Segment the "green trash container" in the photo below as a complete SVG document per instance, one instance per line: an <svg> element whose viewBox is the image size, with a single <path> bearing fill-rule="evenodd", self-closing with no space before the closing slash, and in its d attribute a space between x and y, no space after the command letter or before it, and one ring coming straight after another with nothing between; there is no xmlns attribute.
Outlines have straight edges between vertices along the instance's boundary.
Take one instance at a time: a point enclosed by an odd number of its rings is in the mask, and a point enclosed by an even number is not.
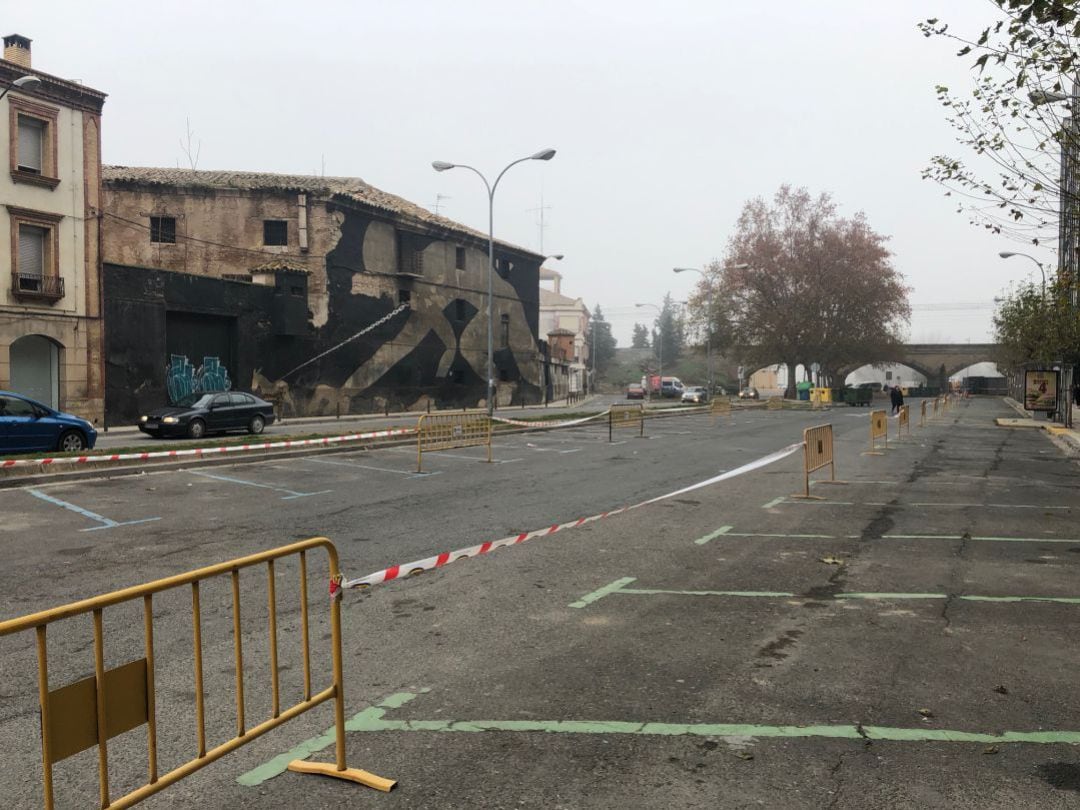
<svg viewBox="0 0 1080 810"><path fill-rule="evenodd" d="M803 401L810 401L810 392L813 387L812 383L808 381L797 383L796 387L798 400Z"/></svg>

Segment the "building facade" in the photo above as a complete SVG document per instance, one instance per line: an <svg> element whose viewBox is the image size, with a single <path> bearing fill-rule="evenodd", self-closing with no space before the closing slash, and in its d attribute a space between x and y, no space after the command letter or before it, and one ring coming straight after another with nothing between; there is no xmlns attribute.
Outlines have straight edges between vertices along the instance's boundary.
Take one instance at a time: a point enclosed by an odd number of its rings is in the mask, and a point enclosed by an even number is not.
<svg viewBox="0 0 1080 810"><path fill-rule="evenodd" d="M194 379L205 365L227 372L231 385L276 398L286 415L312 415L484 404L486 395L487 331L487 237L356 179L232 172L106 167L104 171L104 249L111 296L159 321L164 341L141 347L137 335L147 322L110 306L107 357L110 419L125 420L161 396L166 378L181 372ZM499 406L543 401L543 357L539 337L539 255L500 242L496 246L494 325L494 373ZM202 296L183 294L173 281L157 290L158 271L185 275ZM263 301L265 328L244 328L244 301ZM145 290L127 268L149 268ZM234 285L272 288L269 297ZM240 308L233 314L222 303L226 298Z"/></svg>
<svg viewBox="0 0 1080 810"><path fill-rule="evenodd" d="M583 392L586 388L590 351L588 341L590 313L581 298L571 298L561 293L562 274L543 266L540 270L540 333L544 335L559 334L562 338L564 360L569 369L568 390L573 393ZM567 344L565 332L573 336L569 341L570 351L564 350Z"/></svg>
<svg viewBox="0 0 1080 810"><path fill-rule="evenodd" d="M0 389L15 390L48 405L100 423L104 408L100 267L101 115L105 94L33 69L30 40L17 34L4 37L3 58L0 62L0 91L9 89L0 105L0 125L7 128L8 171L0 173L0 256L9 270L0 275ZM39 81L15 87L16 80L33 77Z"/></svg>

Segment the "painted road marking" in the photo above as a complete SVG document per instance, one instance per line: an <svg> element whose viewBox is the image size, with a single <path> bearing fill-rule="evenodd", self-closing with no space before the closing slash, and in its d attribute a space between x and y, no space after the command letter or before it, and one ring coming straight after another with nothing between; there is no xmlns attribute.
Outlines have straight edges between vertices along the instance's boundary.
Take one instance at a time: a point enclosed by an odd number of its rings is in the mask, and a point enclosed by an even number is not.
<svg viewBox="0 0 1080 810"><path fill-rule="evenodd" d="M491 732L654 736L671 737L679 736L720 738L744 743L750 738L814 738L904 742L945 742L986 744L1080 744L1080 731L1008 731L989 733L919 727L895 727L854 724L817 725L774 725L731 723L682 723L584 720L387 720L386 715L389 710L400 708L418 697L416 693L403 692L392 695L377 705L368 708L347 719L345 731L357 733L399 731L404 732L470 733ZM242 786L253 787L286 772L289 761L304 759L334 744L336 736L332 727L322 735L305 740L290 750L243 774L235 780ZM427 694L430 689L421 689L418 694Z"/></svg>
<svg viewBox="0 0 1080 810"><path fill-rule="evenodd" d="M698 545L704 545L708 543L712 540L725 534L734 527L725 525L711 533L694 540L694 543Z"/></svg>
<svg viewBox="0 0 1080 810"><path fill-rule="evenodd" d="M965 503L917 502L906 503L864 502L859 503L824 500L789 500L782 497L762 506L766 508L781 504L815 505L828 506L863 506L930 507L953 508L990 508L1013 509L1061 510L1068 511L1074 507L1054 505L1049 506L1022 504Z"/></svg>
<svg viewBox="0 0 1080 810"><path fill-rule="evenodd" d="M430 476L442 474L442 471L423 472L419 473L413 472L373 466L343 461L334 461L323 459L309 458L305 458L301 460L313 463L344 467L351 467L361 469L395 474L404 476L407 478L425 478Z"/></svg>
<svg viewBox="0 0 1080 810"><path fill-rule="evenodd" d="M450 453L443 451L431 451L424 457L429 457L436 460L442 458L447 458L466 461L487 463L486 458L475 456L469 456ZM499 464L505 464L523 461L521 457L511 459L495 459L490 463ZM403 452L415 457L415 450L404 449L400 448L389 448L393 451L399 453Z"/></svg>
<svg viewBox="0 0 1080 810"><path fill-rule="evenodd" d="M827 539L831 540L848 539L862 539L862 534L835 535L788 533L750 533L729 531L733 527L722 527L729 530L715 534L731 537L754 538L807 539ZM968 536L966 539L972 541L1034 543L1080 544L1080 539L1049 537L1039 538L988 536ZM960 535L886 534L879 537L866 538L876 540L926 540L959 541L966 538ZM693 541L698 544L704 544L705 538ZM709 540L716 539L710 535Z"/></svg>
<svg viewBox="0 0 1080 810"><path fill-rule="evenodd" d="M812 601L821 601L816 597L806 597L792 592L760 591L694 590L626 588L637 578L621 578L567 605L572 608L583 608L611 594L691 596L713 596L747 598L802 598ZM870 600L875 601L951 599L967 601L1008 603L1031 602L1070 604L1080 604L1080 597L1020 596L995 596L937 593L846 592L827 597L838 600Z"/></svg>
<svg viewBox="0 0 1080 810"><path fill-rule="evenodd" d="M762 505L762 509L769 509L779 505L787 500L785 496L781 496L772 500L767 503Z"/></svg>
<svg viewBox="0 0 1080 810"><path fill-rule="evenodd" d="M39 499L76 513L102 525L85 528L80 530L84 532L108 529L124 526L141 524L161 520L157 517L121 522L115 521L71 503L53 497L35 489L25 489L28 493Z"/></svg>
<svg viewBox="0 0 1080 810"><path fill-rule="evenodd" d="M207 478L259 488L268 489L273 491L287 493L282 499L288 500L306 497L333 492L333 490L326 490L315 492L299 492L282 487L226 476L218 475L200 471L187 470L190 474Z"/></svg>

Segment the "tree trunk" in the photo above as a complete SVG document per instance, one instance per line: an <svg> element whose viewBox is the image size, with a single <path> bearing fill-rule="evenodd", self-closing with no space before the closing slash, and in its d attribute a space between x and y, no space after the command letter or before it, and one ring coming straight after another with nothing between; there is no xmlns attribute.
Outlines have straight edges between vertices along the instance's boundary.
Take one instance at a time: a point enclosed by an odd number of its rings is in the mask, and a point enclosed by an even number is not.
<svg viewBox="0 0 1080 810"><path fill-rule="evenodd" d="M784 397L788 399L796 399L796 394L795 386L796 384L796 370L797 362L786 361L787 373L787 382Z"/></svg>

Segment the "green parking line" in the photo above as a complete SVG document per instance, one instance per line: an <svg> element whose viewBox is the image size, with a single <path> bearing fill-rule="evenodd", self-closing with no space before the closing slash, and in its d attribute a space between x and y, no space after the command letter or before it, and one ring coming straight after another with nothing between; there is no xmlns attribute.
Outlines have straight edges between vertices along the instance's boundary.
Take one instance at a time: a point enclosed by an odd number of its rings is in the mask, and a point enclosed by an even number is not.
<svg viewBox="0 0 1080 810"><path fill-rule="evenodd" d="M734 538L820 539L860 539L861 535L850 534L846 535L836 535L793 533L755 533L730 531L731 527L723 527L715 533L693 542L703 544L721 535ZM1069 544L1080 545L1080 539L1048 537L1039 538L1021 537L981 536L968 536L969 541L998 542ZM925 540L958 541L964 539L962 535L896 534L887 534L877 538L869 538L877 540Z"/></svg>
<svg viewBox="0 0 1080 810"><path fill-rule="evenodd" d="M773 508L778 505L782 503L786 500L786 496L780 496L767 503L762 505L762 509L768 509Z"/></svg>
<svg viewBox="0 0 1080 810"><path fill-rule="evenodd" d="M652 596L657 595L704 597L711 596L745 598L774 598L793 599L801 596L792 592L764 591L698 590L626 588L636 578L622 578L568 605L573 608L583 608L611 594L640 595ZM1069 604L1080 604L1080 597L1026 596L998 596L937 593L871 592L849 592L836 594L827 598L853 600L888 601L950 599L978 602L1013 603L1027 602ZM819 597L805 597L817 601Z"/></svg>
<svg viewBox="0 0 1080 810"><path fill-rule="evenodd" d="M574 608L583 608L596 601L610 594L618 591L626 585L637 580L634 578L622 578L615 581L606 586L584 596L581 599L570 604L569 607Z"/></svg>
<svg viewBox="0 0 1080 810"><path fill-rule="evenodd" d="M708 534L693 541L698 545L704 545L717 538L727 533L731 529L734 527L730 526L721 526L720 528L709 534Z"/></svg>
<svg viewBox="0 0 1080 810"><path fill-rule="evenodd" d="M1080 731L1052 731L984 733L946 729L869 726L858 724L814 725L778 725L723 723L674 723L585 720L387 720L387 710L399 708L430 690L425 688L416 693L396 693L377 705L361 711L346 722L346 731L355 733L388 732L480 733L485 732L657 736L665 737L684 736L729 739L745 742L748 738L835 739L908 742L945 742L991 744L1080 744ZM240 776L236 782L247 787L254 787L285 772L290 761L304 758L334 743L333 728L326 733L303 742L289 751Z"/></svg>
<svg viewBox="0 0 1080 810"><path fill-rule="evenodd" d="M285 772L289 763L297 759L305 759L313 754L334 744L336 740L335 729L332 727L322 734L304 741L288 751L241 775L235 780L243 786L254 787ZM417 697L415 693L397 693L390 696L375 706L360 712L345 722L346 731L356 731L367 730L362 727L369 713L376 712L381 717L386 710L399 708ZM427 693L430 689L419 689L419 694Z"/></svg>

